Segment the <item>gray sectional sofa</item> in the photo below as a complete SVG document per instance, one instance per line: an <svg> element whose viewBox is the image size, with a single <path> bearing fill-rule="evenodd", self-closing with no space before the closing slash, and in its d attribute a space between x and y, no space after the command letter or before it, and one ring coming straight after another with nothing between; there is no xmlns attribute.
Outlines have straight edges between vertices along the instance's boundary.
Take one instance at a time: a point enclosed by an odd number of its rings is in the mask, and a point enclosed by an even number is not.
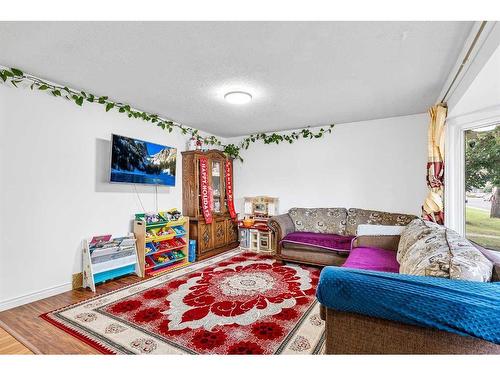
<svg viewBox="0 0 500 375"><path fill-rule="evenodd" d="M276 259L280 261L288 261L322 266L331 265L342 265L348 255L345 246L337 249L329 249L286 240L288 238L299 233L315 234L322 234L326 241L329 234L332 238L332 242L341 243L344 238L344 244L355 236L358 225L363 224L396 225L405 226L417 216L412 215L354 208L292 208L285 214L272 217L269 221L269 225L275 234Z"/></svg>

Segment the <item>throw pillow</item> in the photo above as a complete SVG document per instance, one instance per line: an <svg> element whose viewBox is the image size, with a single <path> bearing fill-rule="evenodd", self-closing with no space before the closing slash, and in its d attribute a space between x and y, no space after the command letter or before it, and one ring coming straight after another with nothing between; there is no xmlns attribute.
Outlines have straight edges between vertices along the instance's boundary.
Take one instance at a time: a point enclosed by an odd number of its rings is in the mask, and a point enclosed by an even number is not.
<svg viewBox="0 0 500 375"><path fill-rule="evenodd" d="M426 236L431 232L433 228L436 229L440 227L436 224L432 223L426 224L422 218L416 218L409 223L403 230L400 237L400 241L398 246L397 257L398 262L401 263L405 257L408 249L420 239Z"/></svg>
<svg viewBox="0 0 500 375"><path fill-rule="evenodd" d="M491 280L492 270L492 263L477 249L467 240L451 230L433 223L421 220L420 222L412 223L409 232L403 231L402 236L403 243L398 250L398 261L400 265L400 273L413 275L441 277L445 278L485 282ZM408 248L403 247L408 245Z"/></svg>
<svg viewBox="0 0 500 375"><path fill-rule="evenodd" d="M345 233L345 223L347 216L347 210L344 208L291 208L288 213L294 224L296 231L303 232L324 233L344 235Z"/></svg>
<svg viewBox="0 0 500 375"><path fill-rule="evenodd" d="M400 235L405 227L404 226L380 225L364 224L360 224L357 228L357 236L372 235L376 236L385 235L391 236L396 235Z"/></svg>

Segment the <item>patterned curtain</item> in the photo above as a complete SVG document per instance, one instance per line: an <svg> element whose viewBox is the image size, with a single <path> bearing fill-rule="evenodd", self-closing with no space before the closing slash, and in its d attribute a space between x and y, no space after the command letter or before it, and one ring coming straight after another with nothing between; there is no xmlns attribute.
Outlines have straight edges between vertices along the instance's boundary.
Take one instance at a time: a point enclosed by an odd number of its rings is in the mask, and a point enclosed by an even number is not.
<svg viewBox="0 0 500 375"><path fill-rule="evenodd" d="M444 224L444 206L443 202L444 184L444 150L445 128L445 122L447 114L447 108L445 104L439 104L430 108L429 112L430 116L430 121L428 131L428 151L427 174L427 183L429 190L422 208L422 218L435 222L439 224Z"/></svg>

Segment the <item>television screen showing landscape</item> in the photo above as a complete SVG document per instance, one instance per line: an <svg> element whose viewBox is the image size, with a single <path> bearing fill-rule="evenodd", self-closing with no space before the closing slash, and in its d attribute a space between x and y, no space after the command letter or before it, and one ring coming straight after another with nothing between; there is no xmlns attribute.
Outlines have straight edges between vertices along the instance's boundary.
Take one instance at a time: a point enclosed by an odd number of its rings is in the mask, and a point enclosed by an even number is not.
<svg viewBox="0 0 500 375"><path fill-rule="evenodd" d="M111 182L118 182L175 186L176 162L176 149L171 147L160 145L153 143L117 135L112 135L112 142L111 173Z"/></svg>

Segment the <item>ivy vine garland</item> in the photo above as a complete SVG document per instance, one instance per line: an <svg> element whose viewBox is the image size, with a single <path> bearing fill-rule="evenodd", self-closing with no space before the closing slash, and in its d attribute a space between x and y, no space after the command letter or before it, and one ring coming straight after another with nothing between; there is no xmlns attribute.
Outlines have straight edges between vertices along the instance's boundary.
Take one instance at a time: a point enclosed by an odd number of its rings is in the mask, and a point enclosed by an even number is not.
<svg viewBox="0 0 500 375"><path fill-rule="evenodd" d="M87 102L100 104L105 107L106 113L115 108L120 113L126 114L130 118L138 118L156 125L169 132L176 128L180 130L184 135L188 135L209 145L222 147L225 154L229 157L243 161L239 151L248 149L251 144L257 141L261 141L266 144L287 142L291 144L295 141L302 138L310 139L323 137L327 133L331 133L334 126L333 124L320 128L317 132L310 131L309 127L283 134L275 133L261 133L253 134L242 139L238 145L232 144L223 144L217 137L213 136L202 137L198 130L164 118L157 115L138 110L125 103L115 102L111 100L106 96L100 96L82 91L76 91L65 86L61 86L47 82L37 77L25 73L19 69L15 68L4 68L0 67L0 77L4 83L10 82L14 87L18 88L18 84L25 83L29 85L31 90L47 91L56 97L61 97L71 101L80 106Z"/></svg>

